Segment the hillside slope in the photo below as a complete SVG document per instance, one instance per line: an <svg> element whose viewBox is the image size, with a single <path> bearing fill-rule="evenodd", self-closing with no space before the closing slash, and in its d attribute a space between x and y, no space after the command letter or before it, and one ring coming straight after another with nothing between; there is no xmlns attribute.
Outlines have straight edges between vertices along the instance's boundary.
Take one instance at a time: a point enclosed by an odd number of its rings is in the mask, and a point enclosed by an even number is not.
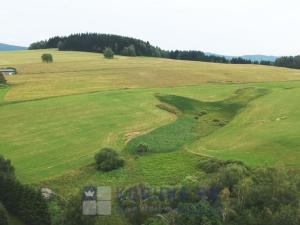
<svg viewBox="0 0 300 225"><path fill-rule="evenodd" d="M279 81L300 80L300 70L295 70L282 68L253 65L237 65L197 62L141 57L117 57L113 60L104 59L101 54L78 52L64 52L53 50L40 50L36 51L28 51L12 53L0 53L0 67L8 66L12 66L17 68L19 75L14 77L9 77L8 82L14 87L6 96L7 101L25 100L90 92L109 90L164 87L186 86L203 84L208 83L239 83ZM46 52L53 54L54 60L54 64L43 64L40 59L41 55Z"/></svg>
<svg viewBox="0 0 300 225"><path fill-rule="evenodd" d="M25 50L28 48L24 47L12 45L0 43L0 51L12 51Z"/></svg>

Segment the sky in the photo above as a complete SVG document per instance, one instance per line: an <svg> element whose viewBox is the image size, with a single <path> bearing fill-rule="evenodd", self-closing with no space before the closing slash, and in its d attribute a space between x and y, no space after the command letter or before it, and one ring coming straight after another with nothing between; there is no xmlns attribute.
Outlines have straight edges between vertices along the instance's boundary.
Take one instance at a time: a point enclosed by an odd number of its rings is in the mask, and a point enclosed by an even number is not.
<svg viewBox="0 0 300 225"><path fill-rule="evenodd" d="M281 56L282 55L300 55L300 0L188 0L52 0L48 1L34 0L2 0L1 7L0 25L1 23L0 42L25 46L35 41L43 40L56 35L68 35L72 33L88 32L107 33L123 35L141 39L167 50L177 49L184 50L198 50L228 55L261 54Z"/></svg>

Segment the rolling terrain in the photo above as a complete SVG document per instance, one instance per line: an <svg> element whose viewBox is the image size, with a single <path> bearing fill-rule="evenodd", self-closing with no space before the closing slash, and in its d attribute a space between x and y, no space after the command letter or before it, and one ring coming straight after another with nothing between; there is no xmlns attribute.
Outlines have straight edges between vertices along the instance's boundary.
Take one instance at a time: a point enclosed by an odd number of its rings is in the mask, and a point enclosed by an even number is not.
<svg viewBox="0 0 300 225"><path fill-rule="evenodd" d="M0 51L14 51L25 50L28 48L24 47L18 46L6 44L0 43Z"/></svg>
<svg viewBox="0 0 300 225"><path fill-rule="evenodd" d="M61 52L54 50L40 50L36 51L10 52L0 53L0 67L14 66L18 71L18 75L6 77L9 85L0 87L0 122L1 126L0 151L5 157L11 159L16 168L18 177L22 182L46 185L61 192L68 193L70 189L79 188L86 184L127 185L143 181L152 184L173 184L190 175L197 173L197 164L199 157L204 156L241 160L252 166L266 165L281 165L296 168L300 167L300 119L300 107L297 103L300 96L300 70L252 65L233 65L138 57L117 57L112 60L104 59L101 54L76 52ZM94 153L103 147L114 147L126 158L125 168L109 173L96 172L93 166ZM132 153L135 145L146 142L155 151L140 157ZM54 58L54 63L42 64L40 57L44 52L50 52Z"/></svg>

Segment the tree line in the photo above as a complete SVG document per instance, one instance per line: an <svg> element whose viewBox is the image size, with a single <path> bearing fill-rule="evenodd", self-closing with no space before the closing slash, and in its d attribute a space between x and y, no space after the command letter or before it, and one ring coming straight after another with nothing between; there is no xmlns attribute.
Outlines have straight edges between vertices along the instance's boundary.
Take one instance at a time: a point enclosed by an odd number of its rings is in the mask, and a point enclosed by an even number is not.
<svg viewBox="0 0 300 225"><path fill-rule="evenodd" d="M275 66L291 68L296 69L300 69L300 55L296 56L287 56L281 57L277 59L276 60L274 64Z"/></svg>
<svg viewBox="0 0 300 225"><path fill-rule="evenodd" d="M260 61L262 62L248 60L240 57L229 59L223 56L209 55L201 51L188 50L188 51L177 50L173 51L168 51L152 45L148 42L141 40L124 36L107 34L89 33L80 33L62 37L58 36L42 41L32 43L29 48L30 50L56 48L63 51L82 51L103 53L107 49L112 50L114 54L128 56L140 56L157 57L181 60L199 61L220 63L237 64L255 64L270 65L273 63L266 61Z"/></svg>

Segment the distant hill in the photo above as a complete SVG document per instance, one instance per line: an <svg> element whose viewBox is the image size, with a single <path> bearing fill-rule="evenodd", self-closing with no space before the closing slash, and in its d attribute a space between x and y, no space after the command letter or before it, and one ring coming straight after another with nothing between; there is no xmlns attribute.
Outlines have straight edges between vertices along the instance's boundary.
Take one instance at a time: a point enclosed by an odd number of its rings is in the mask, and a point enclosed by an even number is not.
<svg viewBox="0 0 300 225"><path fill-rule="evenodd" d="M213 55L217 56L222 57L222 56L229 60L231 60L233 58L239 57L247 60L256 61L266 61L275 62L275 60L279 57L274 56L262 55L248 55L236 56L232 56L217 54L208 52L204 53L208 55Z"/></svg>
<svg viewBox="0 0 300 225"><path fill-rule="evenodd" d="M240 57L242 58L253 61L268 61L275 62L278 57L274 56L260 55L244 55Z"/></svg>
<svg viewBox="0 0 300 225"><path fill-rule="evenodd" d="M6 44L0 43L0 51L14 51L21 50L25 50L28 48L26 47L17 46Z"/></svg>

